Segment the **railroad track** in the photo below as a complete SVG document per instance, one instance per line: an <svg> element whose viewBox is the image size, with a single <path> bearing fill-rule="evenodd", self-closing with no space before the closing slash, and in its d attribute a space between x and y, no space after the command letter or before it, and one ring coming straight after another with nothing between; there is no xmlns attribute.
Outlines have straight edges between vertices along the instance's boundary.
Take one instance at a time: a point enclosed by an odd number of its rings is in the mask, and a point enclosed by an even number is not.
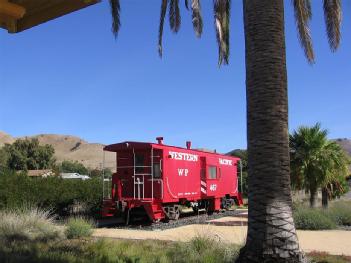
<svg viewBox="0 0 351 263"><path fill-rule="evenodd" d="M207 221L211 220L218 219L218 218L230 216L244 216L245 210L230 210L226 211L222 211L209 215L204 211L199 211L199 213L189 212L181 214L180 218L177 220L172 220L165 222L152 223L147 220L141 218L137 218L131 221L130 225L125 225L122 219L104 219L98 220L97 225L99 227L104 227L122 229L135 229L155 231L159 230L163 230L177 227L182 226L194 224L210 224L212 223Z"/></svg>

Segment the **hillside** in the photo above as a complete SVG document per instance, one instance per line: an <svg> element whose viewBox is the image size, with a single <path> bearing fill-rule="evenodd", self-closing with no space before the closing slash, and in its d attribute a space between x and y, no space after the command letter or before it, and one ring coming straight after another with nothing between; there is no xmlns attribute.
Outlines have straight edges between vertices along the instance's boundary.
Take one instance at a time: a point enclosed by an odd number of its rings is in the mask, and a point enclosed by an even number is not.
<svg viewBox="0 0 351 263"><path fill-rule="evenodd" d="M351 155L351 139L348 139L344 138L342 139L336 139L335 141L341 146L342 146L343 149Z"/></svg>
<svg viewBox="0 0 351 263"><path fill-rule="evenodd" d="M93 168L100 168L103 158L103 150L104 145L97 143L90 143L78 137L68 135L46 134L39 134L41 135L29 136L26 138L37 138L42 145L49 144L53 146L55 150L55 156L58 162L61 162L65 160L77 161L83 164L88 167ZM115 153L105 152L105 166L115 170ZM10 135L0 131L0 147L7 143L13 143L17 138L13 137Z"/></svg>
<svg viewBox="0 0 351 263"><path fill-rule="evenodd" d="M16 139L11 136L1 131L0 132L0 147L1 147L6 143L10 143L10 144L14 142L15 140Z"/></svg>

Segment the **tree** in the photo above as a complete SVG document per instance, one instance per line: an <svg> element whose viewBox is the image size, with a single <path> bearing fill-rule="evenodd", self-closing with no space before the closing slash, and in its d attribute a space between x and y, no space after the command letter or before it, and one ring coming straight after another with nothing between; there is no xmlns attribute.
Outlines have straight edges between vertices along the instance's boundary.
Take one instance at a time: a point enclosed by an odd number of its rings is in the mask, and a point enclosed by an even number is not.
<svg viewBox="0 0 351 263"><path fill-rule="evenodd" d="M349 170L350 158L338 143L329 140L325 148L327 161L324 167L326 174L325 179L322 183L322 205L324 208L328 207L328 200L334 197L339 196L347 192L348 189L346 179L348 175Z"/></svg>
<svg viewBox="0 0 351 263"><path fill-rule="evenodd" d="M299 186L299 188L303 187L310 192L310 207L315 207L316 203L316 196L318 188L322 187L322 202L325 207L328 205L328 193L332 190L331 186L339 190L340 190L341 181L345 179L348 173L348 167L349 161L347 155L339 145L335 142L327 139L327 130L322 130L320 124L318 123L311 127L300 126L290 137L290 145L292 181L298 180L298 183L294 183Z"/></svg>
<svg viewBox="0 0 351 263"><path fill-rule="evenodd" d="M247 175L248 163L247 150L237 149L232 151L228 154L231 156L234 156L239 158L241 159L242 171L242 188L243 189L239 188L243 196L247 197L248 193L248 173ZM241 167L237 168L240 169L240 168Z"/></svg>
<svg viewBox="0 0 351 263"><path fill-rule="evenodd" d="M10 169L17 170L29 170L46 169L50 168L54 165L55 161L54 154L54 148L50 145L39 145L38 139L35 138L31 139L18 139L12 144L5 144L5 145L3 150L7 153L7 165Z"/></svg>
<svg viewBox="0 0 351 263"><path fill-rule="evenodd" d="M93 169L89 171L89 175L93 178L93 177L97 177L101 178L104 173L104 177L106 178L110 178L112 177L112 173L111 169L107 168L106 168L102 170L98 169Z"/></svg>
<svg viewBox="0 0 351 263"><path fill-rule="evenodd" d="M8 159L9 157L7 152L3 146L1 149L0 147L0 170L5 169L7 167L8 163Z"/></svg>
<svg viewBox="0 0 351 263"><path fill-rule="evenodd" d="M89 172L89 170L82 164L76 161L72 161L66 160L59 165L59 172L66 173L78 173L82 175L87 175Z"/></svg>
<svg viewBox="0 0 351 263"><path fill-rule="evenodd" d="M290 179L289 141L288 134L288 109L284 19L284 5L283 0L244 0L243 5L245 36L247 111L248 169L249 179L249 192L248 233L245 246L241 249L238 262L305 262L304 255L300 251L294 224L292 217ZM229 54L230 0L213 0L216 33L219 50L219 64L228 64ZM311 5L310 0L293 0L297 27L301 44L310 63L314 63L314 57L308 25L311 15ZM340 0L324 0L324 8L328 39L333 52L339 47L340 38L341 8ZM171 30L178 33L181 20L178 6L179 0L162 0L159 33L159 54L162 55L162 40L163 26L167 8L169 2L169 15ZM193 26L197 36L201 36L202 24L200 4L199 0L191 0ZM119 0L110 0L113 21L112 30L116 36L120 25L119 17L120 7ZM189 6L189 0L185 0L185 5Z"/></svg>

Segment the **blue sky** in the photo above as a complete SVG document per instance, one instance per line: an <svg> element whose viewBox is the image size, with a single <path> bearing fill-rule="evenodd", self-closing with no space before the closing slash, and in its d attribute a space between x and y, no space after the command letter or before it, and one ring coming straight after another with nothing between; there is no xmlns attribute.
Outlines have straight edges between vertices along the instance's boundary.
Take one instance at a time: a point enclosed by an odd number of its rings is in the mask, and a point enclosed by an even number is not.
<svg viewBox="0 0 351 263"><path fill-rule="evenodd" d="M186 140L191 140L194 147L204 147L226 152L232 149L246 147L246 125L245 72L242 3L236 0L232 1L230 65L219 68L217 64L217 48L213 23L212 0L203 0L204 33L201 39L196 38L191 26L191 14L181 5L182 23L180 32L176 35L170 32L167 18L164 33L164 58L160 59L157 52L157 40L160 6L160 0L141 1L133 0L122 0L121 28L117 42L111 33L111 21L107 1L17 34L9 34L4 30L0 30L0 129L15 136L51 133L77 135L90 142L112 143L126 140L153 141L156 136L164 136L166 144L184 146ZM351 137L350 107L351 89L351 28L342 27L343 39L338 53L330 53L326 35L321 1L313 1L313 19L311 25L317 64L311 66L307 63L299 44L293 18L291 1L286 1L286 36L289 98L289 126L291 131L301 125L312 125L319 121L330 133L330 138ZM351 2L343 1L344 16L343 25L351 25Z"/></svg>

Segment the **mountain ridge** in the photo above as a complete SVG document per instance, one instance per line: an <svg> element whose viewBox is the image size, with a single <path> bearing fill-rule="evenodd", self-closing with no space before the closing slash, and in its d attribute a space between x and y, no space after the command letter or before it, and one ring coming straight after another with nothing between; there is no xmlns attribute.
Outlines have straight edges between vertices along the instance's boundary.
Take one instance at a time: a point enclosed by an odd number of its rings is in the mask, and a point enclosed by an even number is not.
<svg viewBox="0 0 351 263"><path fill-rule="evenodd" d="M52 134L40 134L28 136L18 137L14 137L7 133L0 130L0 147L4 146L7 143L11 144L17 139L34 138L38 139L41 146L47 144L52 145L55 150L55 157L58 162L61 162L65 160L73 161L77 161L88 167L92 169L98 168L99 170L102 166L103 158L103 147L106 145L99 143L91 143L77 136L68 135ZM110 169L115 170L115 154L110 152L105 152L105 167Z"/></svg>
<svg viewBox="0 0 351 263"><path fill-rule="evenodd" d="M14 137L0 130L0 148L6 143L12 144L16 139L37 138L41 145L48 144L52 145L55 150L55 157L59 163L65 160L77 161L92 169L97 168L101 168L103 157L103 147L106 145L99 143L91 143L77 136L56 134L41 134L19 137ZM345 138L332 139L336 142L351 156L351 139ZM105 152L105 166L115 171L115 154L110 152ZM232 152L231 150L228 154Z"/></svg>

